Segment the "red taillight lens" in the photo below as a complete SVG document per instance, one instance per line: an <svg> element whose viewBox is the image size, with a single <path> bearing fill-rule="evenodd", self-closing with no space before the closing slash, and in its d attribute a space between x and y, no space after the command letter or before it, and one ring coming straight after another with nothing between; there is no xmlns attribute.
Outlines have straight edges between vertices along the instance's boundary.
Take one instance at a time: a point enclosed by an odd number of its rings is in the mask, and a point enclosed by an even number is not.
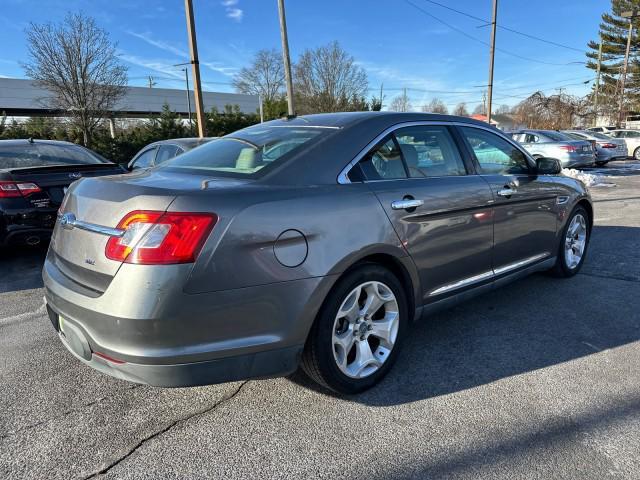
<svg viewBox="0 0 640 480"><path fill-rule="evenodd" d="M3 181L5 182L0 182L0 198L18 197L25 196L25 197L33 193L36 193L41 191L40 187L34 183L30 182L20 182L22 183L9 182Z"/></svg>
<svg viewBox="0 0 640 480"><path fill-rule="evenodd" d="M604 143L602 144L599 145L603 148L612 149L618 148L617 147L617 145L612 143Z"/></svg>
<svg viewBox="0 0 640 480"><path fill-rule="evenodd" d="M122 237L109 237L105 250L105 255L110 259L135 264L170 264L194 262L207 237L217 221L216 214L148 211L133 211L126 215L116 227L126 232Z"/></svg>
<svg viewBox="0 0 640 480"><path fill-rule="evenodd" d="M574 152L578 150L578 147L571 145L560 145L559 148L566 151L570 152Z"/></svg>

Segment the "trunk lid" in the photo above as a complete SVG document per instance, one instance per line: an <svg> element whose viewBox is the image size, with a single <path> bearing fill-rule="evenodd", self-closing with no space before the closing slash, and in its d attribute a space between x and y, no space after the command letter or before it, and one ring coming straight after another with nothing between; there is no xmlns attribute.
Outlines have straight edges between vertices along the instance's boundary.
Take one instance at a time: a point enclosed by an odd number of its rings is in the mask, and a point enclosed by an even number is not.
<svg viewBox="0 0 640 480"><path fill-rule="evenodd" d="M170 173L154 169L137 173L107 177L82 179L70 186L61 208L61 213L72 213L78 220L106 227L115 228L123 217L131 211L138 210L166 211L178 195L203 190L203 182L206 181L205 190L220 188L237 184L238 180L210 179L196 175ZM50 248L50 260L55 263L62 273L74 281L99 293L104 292L123 262L108 259L105 254L105 249L109 236L102 234L77 228L65 229L57 221Z"/></svg>

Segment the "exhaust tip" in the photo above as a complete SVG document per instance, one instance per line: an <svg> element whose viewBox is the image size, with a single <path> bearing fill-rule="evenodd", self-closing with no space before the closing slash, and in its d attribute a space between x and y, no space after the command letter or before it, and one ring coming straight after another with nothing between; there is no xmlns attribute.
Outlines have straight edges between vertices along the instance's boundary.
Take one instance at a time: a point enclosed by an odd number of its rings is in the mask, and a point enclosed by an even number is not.
<svg viewBox="0 0 640 480"><path fill-rule="evenodd" d="M26 238L26 241L27 245L31 246L35 246L40 244L41 242L41 240L39 236L30 236Z"/></svg>

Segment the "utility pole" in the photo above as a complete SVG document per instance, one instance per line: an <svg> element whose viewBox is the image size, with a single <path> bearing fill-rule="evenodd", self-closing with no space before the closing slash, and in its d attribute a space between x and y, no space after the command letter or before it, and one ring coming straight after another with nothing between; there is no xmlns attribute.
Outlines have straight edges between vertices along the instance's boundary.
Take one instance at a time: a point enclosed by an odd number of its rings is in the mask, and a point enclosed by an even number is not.
<svg viewBox="0 0 640 480"><path fill-rule="evenodd" d="M192 111L189 84L188 69L186 68L181 69L185 72L186 93L187 97L188 107L188 116L190 128L191 132L193 133Z"/></svg>
<svg viewBox="0 0 640 480"><path fill-rule="evenodd" d="M593 126L597 126L598 116L598 99L600 82L601 62L603 42L601 36L600 40L598 53L597 68L596 81L594 95L594 117Z"/></svg>
<svg viewBox="0 0 640 480"><path fill-rule="evenodd" d="M486 111L487 122L491 124L492 99L493 93L494 58L495 54L495 48L496 26L497 14L498 0L493 0L493 9L491 27L491 41L490 50L489 71L488 94L487 108Z"/></svg>
<svg viewBox="0 0 640 480"><path fill-rule="evenodd" d="M403 88L403 99L402 112L407 112L408 103L407 90L406 88Z"/></svg>
<svg viewBox="0 0 640 480"><path fill-rule="evenodd" d="M260 123L263 123L264 121L264 115L263 104L262 95L259 95L259 107Z"/></svg>
<svg viewBox="0 0 640 480"><path fill-rule="evenodd" d="M627 71L631 40L633 28L633 21L638 15L638 9L631 11L622 12L621 17L629 19L629 25L626 49L622 75L618 117L618 126L620 126L622 122L623 116L625 89Z"/></svg>
<svg viewBox="0 0 640 480"><path fill-rule="evenodd" d="M382 110L383 104L383 84L381 81L380 91L380 95L379 99L380 103L380 110Z"/></svg>
<svg viewBox="0 0 640 480"><path fill-rule="evenodd" d="M286 21L285 9L284 4L284 0L278 0L278 4L280 27L285 75L287 93L288 115L292 116L295 115L291 69Z"/></svg>
<svg viewBox="0 0 640 480"><path fill-rule="evenodd" d="M149 88L153 88L157 83L154 81L154 77L150 75L148 77L148 84Z"/></svg>
<svg viewBox="0 0 640 480"><path fill-rule="evenodd" d="M193 11L192 0L185 0L185 8L189 41L190 55L191 57L190 62L192 66L192 72L194 83L194 96L199 137L203 138L206 133L204 112L198 55L194 16Z"/></svg>

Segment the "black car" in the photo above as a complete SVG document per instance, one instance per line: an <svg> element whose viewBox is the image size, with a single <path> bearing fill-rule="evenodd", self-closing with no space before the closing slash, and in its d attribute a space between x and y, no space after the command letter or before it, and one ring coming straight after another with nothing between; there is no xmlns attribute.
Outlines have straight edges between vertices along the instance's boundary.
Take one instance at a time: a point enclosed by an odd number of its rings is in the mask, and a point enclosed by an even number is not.
<svg viewBox="0 0 640 480"><path fill-rule="evenodd" d="M118 165L110 162L98 154L86 148L65 141L30 140L0 140L0 246L25 244L36 245L49 239L56 219L56 214L68 187L75 180L82 177L91 177L124 173L124 169Z"/></svg>
<svg viewBox="0 0 640 480"><path fill-rule="evenodd" d="M209 137L207 138L180 138L160 141L149 144L139 151L128 164L128 169L132 171L138 169L149 168L160 164L180 154L204 144L218 137Z"/></svg>

